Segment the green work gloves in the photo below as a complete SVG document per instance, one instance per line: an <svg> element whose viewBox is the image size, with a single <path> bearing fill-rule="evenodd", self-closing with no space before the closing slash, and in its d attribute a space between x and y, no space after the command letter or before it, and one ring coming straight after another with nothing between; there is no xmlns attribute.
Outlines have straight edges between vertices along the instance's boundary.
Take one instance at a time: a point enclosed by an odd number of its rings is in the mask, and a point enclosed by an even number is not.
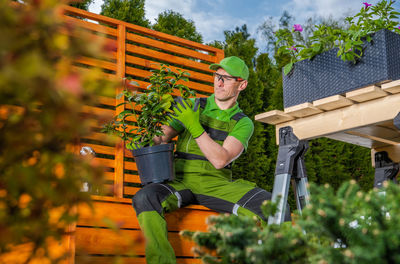
<svg viewBox="0 0 400 264"><path fill-rule="evenodd" d="M200 100L196 98L194 105L192 109L190 100L189 102L180 97L176 98L176 103L173 108L174 113L171 116L182 124L191 134L195 138L201 136L205 130L201 125L199 119L200 115L199 106Z"/></svg>

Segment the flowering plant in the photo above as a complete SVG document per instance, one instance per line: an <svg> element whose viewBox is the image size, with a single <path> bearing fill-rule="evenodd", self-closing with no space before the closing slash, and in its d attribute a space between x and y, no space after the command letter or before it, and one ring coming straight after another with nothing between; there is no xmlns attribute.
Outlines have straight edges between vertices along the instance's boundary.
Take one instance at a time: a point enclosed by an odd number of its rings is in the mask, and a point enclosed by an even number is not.
<svg viewBox="0 0 400 264"><path fill-rule="evenodd" d="M399 12L396 12L392 6L394 2L393 0L387 1L383 0L375 5L364 2L360 12L353 17L345 17L346 28L341 29L323 25L316 25L310 40L310 45L305 45L295 44L296 34L302 34L304 28L299 24L295 24L292 30L285 29L281 29L276 32L278 51L278 55L289 55L291 59L289 63L284 66L284 74L286 75L291 72L295 62L307 59L311 59L315 56L323 52L334 48L338 48L337 56L344 61L350 61L354 63L362 57L364 48L364 41L371 42L372 34L382 29L386 29L400 33L399 23L393 20L398 18Z"/></svg>

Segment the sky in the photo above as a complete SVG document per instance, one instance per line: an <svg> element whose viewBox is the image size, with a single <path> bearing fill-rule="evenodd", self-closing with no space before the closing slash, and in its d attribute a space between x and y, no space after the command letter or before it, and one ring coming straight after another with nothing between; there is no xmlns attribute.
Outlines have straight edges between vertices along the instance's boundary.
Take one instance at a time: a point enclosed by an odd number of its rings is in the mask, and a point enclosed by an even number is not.
<svg viewBox="0 0 400 264"><path fill-rule="evenodd" d="M203 42L208 43L215 40L224 41L224 30L233 30L246 24L251 37L256 39L257 46L262 50L264 41L257 29L264 21L271 17L274 21L278 21L285 9L295 18L293 22L301 24L308 18L318 16L338 18L347 15L355 14L365 5L361 4L366 0L145 0L145 6L146 18L154 23L159 13L169 9L182 14L185 19L194 21L197 30L203 37ZM96 0L89 6L89 11L96 13L100 13L103 0ZM400 11L400 0L394 6L396 10ZM380 1L377 0L368 0L367 3L374 4Z"/></svg>

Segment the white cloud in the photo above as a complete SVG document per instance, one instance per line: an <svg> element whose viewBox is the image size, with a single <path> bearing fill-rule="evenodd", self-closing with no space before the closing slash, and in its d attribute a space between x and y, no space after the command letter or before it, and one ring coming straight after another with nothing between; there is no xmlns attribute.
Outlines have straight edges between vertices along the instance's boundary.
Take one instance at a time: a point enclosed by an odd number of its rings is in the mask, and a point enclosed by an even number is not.
<svg viewBox="0 0 400 264"><path fill-rule="evenodd" d="M341 17L345 14L356 13L362 6L362 1L356 0L317 0L319 1L311 0L290 0L287 4L283 5L283 9L287 10L293 15L294 15L297 21L303 21L308 18L318 16L327 17L332 16L333 18L337 18Z"/></svg>
<svg viewBox="0 0 400 264"><path fill-rule="evenodd" d="M221 5L224 0L215 0L217 1L209 0L205 1L197 0L146 0L145 4L146 16L152 23L155 23L155 19L157 18L159 13L169 9L179 13L186 19L194 21L197 30L203 37L205 43L215 40L222 40L224 30L232 28L235 20L228 13L220 13L219 11ZM200 5L210 7L208 8L198 8Z"/></svg>

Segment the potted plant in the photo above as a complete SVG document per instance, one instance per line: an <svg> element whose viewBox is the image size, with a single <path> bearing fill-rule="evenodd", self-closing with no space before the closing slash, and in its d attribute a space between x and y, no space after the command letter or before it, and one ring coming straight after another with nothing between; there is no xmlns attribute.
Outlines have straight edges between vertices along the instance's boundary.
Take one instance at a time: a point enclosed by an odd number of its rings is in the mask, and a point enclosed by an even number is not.
<svg viewBox="0 0 400 264"><path fill-rule="evenodd" d="M294 25L293 30L281 29L276 32L278 53L290 56L290 62L283 68L283 84L284 106L287 107L305 102L309 102L332 95L339 94L365 86L389 80L400 79L400 29L397 22L393 20L398 18L399 12L394 11L393 5L394 1L382 1L374 5L364 2L360 12L353 17L346 17L347 28L343 29L334 28L324 25L316 25L316 29L310 39L311 44L307 46L296 44L293 35L302 34L303 28L298 24Z"/></svg>
<svg viewBox="0 0 400 264"><path fill-rule="evenodd" d="M103 131L117 135L126 142L126 148L131 150L136 162L141 182L144 185L153 182L162 182L168 180L172 180L174 175L173 162L173 153L174 147L173 143L158 145L154 145L153 138L164 135L162 129L162 125L166 125L170 119L169 113L172 113L171 107L174 101L172 93L176 88L184 99L196 94L187 87L178 81L182 80L187 81L189 74L179 69L175 72L170 69L167 65L161 64L159 70L153 70L152 74L149 78L150 84L145 90L139 92L137 83L129 80L124 80L125 89L117 98L125 97L124 102L116 106L126 105L126 109L114 117L112 121L104 126ZM136 88L132 90L127 88L127 83L134 86Z"/></svg>

